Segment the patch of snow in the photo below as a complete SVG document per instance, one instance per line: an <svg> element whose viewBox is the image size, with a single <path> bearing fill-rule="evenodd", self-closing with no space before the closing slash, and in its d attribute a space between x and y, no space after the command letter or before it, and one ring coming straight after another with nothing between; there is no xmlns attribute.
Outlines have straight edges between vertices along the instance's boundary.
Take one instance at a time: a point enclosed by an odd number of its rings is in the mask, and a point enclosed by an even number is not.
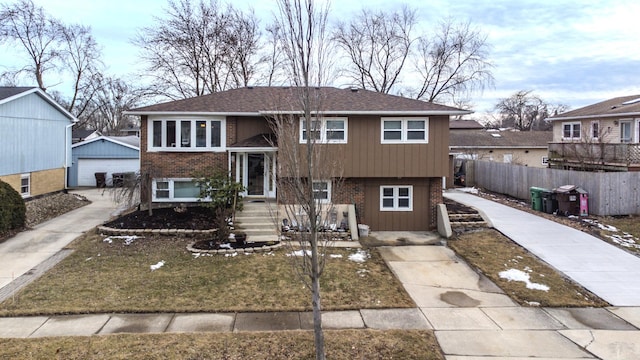
<svg viewBox="0 0 640 360"><path fill-rule="evenodd" d="M615 243L628 248L640 249L640 244L638 244L639 239L634 236L630 234L625 232L623 235L616 234L610 235L604 235L609 238Z"/></svg>
<svg viewBox="0 0 640 360"><path fill-rule="evenodd" d="M156 264L150 266L151 271L154 271L164 266L166 261L162 260Z"/></svg>
<svg viewBox="0 0 640 360"><path fill-rule="evenodd" d="M520 270L514 269L508 269L510 270L503 271L499 273L500 278L506 279L509 281L520 281L525 283L526 288L536 290L548 291L550 288L547 286L542 284L534 283L530 281L530 275Z"/></svg>
<svg viewBox="0 0 640 360"><path fill-rule="evenodd" d="M103 238L103 242L106 242L112 245L113 239L123 239L124 241L124 245L129 245L133 243L136 239L141 238L143 238L141 236L131 235L125 235L121 236L111 236L104 239Z"/></svg>
<svg viewBox="0 0 640 360"><path fill-rule="evenodd" d="M298 250L287 254L288 257L294 256L295 257L300 257L305 256L305 251L303 250ZM312 256L312 254L311 250L306 250L306 256Z"/></svg>
<svg viewBox="0 0 640 360"><path fill-rule="evenodd" d="M479 192L479 190L477 188L473 187L466 187L462 188L458 188L457 190L462 192L474 194L478 194Z"/></svg>
<svg viewBox="0 0 640 360"><path fill-rule="evenodd" d="M330 254L330 258L342 258L344 257L340 254Z"/></svg>
<svg viewBox="0 0 640 360"><path fill-rule="evenodd" d="M368 251L362 250L363 249L359 249L354 253L349 255L348 258L349 260L360 263L364 263L365 261L371 257Z"/></svg>
<svg viewBox="0 0 640 360"><path fill-rule="evenodd" d="M582 221L591 225L596 226L600 229L606 231L613 232L617 232L619 231L616 227L609 225L599 223L597 220L589 219L582 219Z"/></svg>
<svg viewBox="0 0 640 360"><path fill-rule="evenodd" d="M529 306L538 307L541 305L539 302L531 301L526 301L526 302Z"/></svg>
<svg viewBox="0 0 640 360"><path fill-rule="evenodd" d="M219 247L221 249L232 249L231 244L229 243L223 243L225 244L220 244Z"/></svg>
<svg viewBox="0 0 640 360"><path fill-rule="evenodd" d="M239 253L235 252L230 254L229 253L225 254L225 257L234 257L238 255L238 254Z"/></svg>

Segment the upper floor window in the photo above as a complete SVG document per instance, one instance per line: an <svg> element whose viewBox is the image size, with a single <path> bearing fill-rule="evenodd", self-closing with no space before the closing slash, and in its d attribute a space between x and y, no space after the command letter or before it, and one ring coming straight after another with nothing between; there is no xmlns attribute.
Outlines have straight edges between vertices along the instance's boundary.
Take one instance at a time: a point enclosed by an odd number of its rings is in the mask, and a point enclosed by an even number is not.
<svg viewBox="0 0 640 360"><path fill-rule="evenodd" d="M413 199L413 186L380 186L380 211L412 211Z"/></svg>
<svg viewBox="0 0 640 360"><path fill-rule="evenodd" d="M150 133L148 151L201 151L222 150L224 142L224 120L214 119L161 119L157 120L150 120L150 124L149 129Z"/></svg>
<svg viewBox="0 0 640 360"><path fill-rule="evenodd" d="M632 123L630 120L622 120L619 122L620 130L620 142L623 143L629 143L633 142Z"/></svg>
<svg viewBox="0 0 640 360"><path fill-rule="evenodd" d="M563 139L572 140L577 140L581 139L581 123L579 122L573 122L569 123L564 123L562 124L563 128Z"/></svg>
<svg viewBox="0 0 640 360"><path fill-rule="evenodd" d="M304 117L300 119L300 143L306 143L308 136L317 142L322 143L347 143L348 122L346 118L339 118L333 117L331 118L312 118L310 123L310 129L307 129L307 122Z"/></svg>
<svg viewBox="0 0 640 360"><path fill-rule="evenodd" d="M428 118L381 118L381 143L428 143Z"/></svg>
<svg viewBox="0 0 640 360"><path fill-rule="evenodd" d="M601 135L600 130L600 125L599 121L596 120L591 122L591 130L590 128L591 137L593 140L597 140L600 139Z"/></svg>

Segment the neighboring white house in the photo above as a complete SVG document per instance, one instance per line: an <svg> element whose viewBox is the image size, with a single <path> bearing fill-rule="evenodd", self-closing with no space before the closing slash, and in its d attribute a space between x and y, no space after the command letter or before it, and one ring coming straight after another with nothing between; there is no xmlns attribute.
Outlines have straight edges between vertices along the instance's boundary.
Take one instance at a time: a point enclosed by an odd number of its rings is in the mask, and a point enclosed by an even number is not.
<svg viewBox="0 0 640 360"><path fill-rule="evenodd" d="M72 152L73 164L69 169L69 187L84 186L97 186L95 173L101 173L105 174L106 185L112 185L113 174L138 172L140 165L139 159L140 155L139 148L140 138L136 136L123 136L117 137L99 136L99 137L77 143L72 146Z"/></svg>
<svg viewBox="0 0 640 360"><path fill-rule="evenodd" d="M66 188L66 180L67 168L71 163L71 129L77 119L56 102L40 88L34 87L0 87L0 180L8 183L26 198L62 190Z"/></svg>

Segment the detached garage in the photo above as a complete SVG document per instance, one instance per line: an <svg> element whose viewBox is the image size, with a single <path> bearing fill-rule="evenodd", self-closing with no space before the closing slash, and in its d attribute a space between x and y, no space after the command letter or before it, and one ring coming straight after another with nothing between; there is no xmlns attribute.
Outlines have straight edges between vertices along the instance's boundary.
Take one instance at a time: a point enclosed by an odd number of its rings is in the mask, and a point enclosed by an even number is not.
<svg viewBox="0 0 640 360"><path fill-rule="evenodd" d="M96 187L96 173L106 173L106 183L109 187L112 183L112 177L114 173L122 173L135 172L139 171L139 147L140 139L136 136L113 137L101 136L93 139L77 143L72 146L72 165L69 169L68 186L73 187L85 186Z"/></svg>

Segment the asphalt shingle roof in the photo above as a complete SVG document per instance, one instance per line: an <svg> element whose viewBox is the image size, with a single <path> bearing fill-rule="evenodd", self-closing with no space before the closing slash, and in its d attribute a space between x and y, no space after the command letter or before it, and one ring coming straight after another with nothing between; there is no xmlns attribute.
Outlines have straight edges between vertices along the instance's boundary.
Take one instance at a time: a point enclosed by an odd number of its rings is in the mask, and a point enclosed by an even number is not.
<svg viewBox="0 0 640 360"><path fill-rule="evenodd" d="M187 99L174 101L133 109L130 113L140 114L161 112L245 113L278 112L297 112L301 107L301 96L303 88L293 87L245 87ZM468 111L438 104L360 89L354 90L329 87L312 88L312 95L313 107L328 113L335 112L364 112L427 112L447 114L453 114L468 113Z"/></svg>
<svg viewBox="0 0 640 360"><path fill-rule="evenodd" d="M520 147L548 147L548 142L552 142L553 133L550 131L497 131L475 130L450 130L450 147L503 147L507 148Z"/></svg>
<svg viewBox="0 0 640 360"><path fill-rule="evenodd" d="M640 115L640 95L630 95L628 96L618 97L607 100L570 111L549 118L549 120L560 120L596 117L600 116L607 117L622 115Z"/></svg>
<svg viewBox="0 0 640 360"><path fill-rule="evenodd" d="M0 100L2 100L13 96L32 89L35 87L0 87Z"/></svg>

